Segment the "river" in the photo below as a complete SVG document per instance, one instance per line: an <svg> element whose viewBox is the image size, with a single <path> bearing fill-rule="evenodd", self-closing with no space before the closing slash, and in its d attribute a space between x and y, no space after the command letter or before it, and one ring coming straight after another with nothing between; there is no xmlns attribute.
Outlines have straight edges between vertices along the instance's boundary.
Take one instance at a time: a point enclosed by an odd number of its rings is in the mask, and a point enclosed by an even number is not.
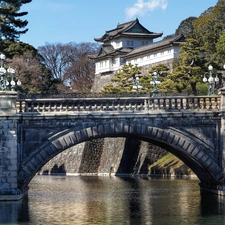
<svg viewBox="0 0 225 225"><path fill-rule="evenodd" d="M179 225L189 224L194 225L214 225L225 224L225 219L224 200L215 195L205 194L201 194L198 185L198 179L152 178L144 178L138 177L130 178L108 177L95 177L79 176L75 177L69 176L35 176L31 182L28 196L21 201L17 202L0 202L0 224L11 225L93 225Z"/></svg>

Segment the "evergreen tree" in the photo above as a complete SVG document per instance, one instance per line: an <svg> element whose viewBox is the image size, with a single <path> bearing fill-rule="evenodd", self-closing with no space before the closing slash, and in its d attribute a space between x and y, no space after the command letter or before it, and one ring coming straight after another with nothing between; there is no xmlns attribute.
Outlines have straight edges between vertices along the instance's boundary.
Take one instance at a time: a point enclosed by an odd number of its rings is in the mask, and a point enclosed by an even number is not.
<svg viewBox="0 0 225 225"><path fill-rule="evenodd" d="M201 41L201 43L200 43L204 48L205 56L207 60L207 61L216 63L216 44L225 28L225 0L219 0L215 7L211 7L201 14L199 18L195 20L194 24L194 28L196 32L198 37Z"/></svg>
<svg viewBox="0 0 225 225"><path fill-rule="evenodd" d="M26 27L28 23L28 21L26 20L21 20L20 17L27 15L27 12L20 12L20 9L23 4L29 3L33 0L3 0L5 1L0 1L0 35L1 39L6 39L12 41L16 41L19 39L20 35L25 33L29 30L24 28Z"/></svg>
<svg viewBox="0 0 225 225"><path fill-rule="evenodd" d="M141 67L140 67L136 65L132 65L130 62L129 64L125 64L120 71L116 73L114 78L111 79L111 84L103 86L103 92L132 92L135 78L137 74L138 76L141 72Z"/></svg>
<svg viewBox="0 0 225 225"><path fill-rule="evenodd" d="M189 38L194 36L192 35L195 35L194 27L194 23L197 18L195 17L188 17L188 18L182 21L176 30L175 35L183 34L185 38Z"/></svg>
<svg viewBox="0 0 225 225"><path fill-rule="evenodd" d="M0 46L0 52L4 52L7 58L11 59L15 56L19 56L24 54L25 53L30 53L34 56L38 58L40 61L42 58L42 57L38 52L38 50L33 47L33 46L23 42L18 41L14 41L2 40Z"/></svg>
<svg viewBox="0 0 225 225"><path fill-rule="evenodd" d="M202 55L202 48L199 43L198 39L188 38L184 44L181 47L178 59L174 64L174 69L172 73L167 76L168 81L173 81L172 83L170 82L171 87L177 88L175 89L179 92L180 92L184 90L191 89L193 95L197 95L197 84L198 82L202 82L202 76L201 76L206 70L206 65L205 67L206 62L204 57Z"/></svg>
<svg viewBox="0 0 225 225"><path fill-rule="evenodd" d="M111 79L111 84L103 86L103 92L121 93L124 92L135 92L134 86L138 86L135 80L138 76L140 78L138 81L139 85L143 87L139 90L139 91L143 93L150 93L153 91L154 87L150 82L152 81L154 71L156 71L158 76L158 81L162 82L160 83L162 84L157 85L159 92L167 92L171 86L167 87L166 86L168 83L167 75L169 74L169 69L166 65L162 64L157 64L159 65L154 66L148 71L148 75L141 75L141 67L128 63L130 64L125 64L120 71L116 73L114 78Z"/></svg>
<svg viewBox="0 0 225 225"><path fill-rule="evenodd" d="M224 30L220 37L217 43L216 44L216 51L218 60L221 64L225 64L225 32Z"/></svg>

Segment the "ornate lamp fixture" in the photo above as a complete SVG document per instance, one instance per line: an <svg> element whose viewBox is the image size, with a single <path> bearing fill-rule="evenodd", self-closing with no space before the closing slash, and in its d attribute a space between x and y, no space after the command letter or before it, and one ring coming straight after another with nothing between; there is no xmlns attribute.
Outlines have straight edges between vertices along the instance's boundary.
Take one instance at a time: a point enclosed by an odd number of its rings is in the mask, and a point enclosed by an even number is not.
<svg viewBox="0 0 225 225"><path fill-rule="evenodd" d="M210 71L205 73L203 78L203 82L206 82L204 83L208 82L208 94L209 96L214 95L215 83L218 83L219 81L219 79L217 74L218 73L213 73L213 66L211 64L210 66L209 64L208 69ZM213 74L215 75L215 77L214 79ZM208 78L206 77L207 75L208 77Z"/></svg>
<svg viewBox="0 0 225 225"><path fill-rule="evenodd" d="M15 78L15 71L14 69L10 67L6 70L4 67L5 60L6 56L5 55L1 53L0 56L1 63L0 72L0 90L7 90L11 88L12 91L15 91L15 87L18 85L19 86L21 85L21 81L19 80L16 81Z"/></svg>
<svg viewBox="0 0 225 225"><path fill-rule="evenodd" d="M134 79L133 77L134 86L133 84L133 90L134 88L137 92L137 96L139 94L139 90L143 88L140 82L138 74L137 76L136 74Z"/></svg>
<svg viewBox="0 0 225 225"><path fill-rule="evenodd" d="M158 73L156 70L153 72L152 79L150 82L150 84L154 85L153 94L152 92L152 97L156 97L159 96L157 85L161 83L158 79Z"/></svg>

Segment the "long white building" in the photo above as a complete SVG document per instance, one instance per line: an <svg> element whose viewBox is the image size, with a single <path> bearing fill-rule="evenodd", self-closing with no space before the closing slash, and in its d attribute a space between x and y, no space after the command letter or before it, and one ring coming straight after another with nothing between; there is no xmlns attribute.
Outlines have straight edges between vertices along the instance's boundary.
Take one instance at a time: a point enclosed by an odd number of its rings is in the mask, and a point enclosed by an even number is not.
<svg viewBox="0 0 225 225"><path fill-rule="evenodd" d="M118 24L116 28L105 32L105 33L102 37L93 39L96 41L103 43L100 49L97 54L90 56L90 60L91 59L95 60L95 75L96 77L94 86L94 90L99 88L95 85L101 86L110 81L112 75L122 67L122 65L130 63L134 65L136 64L142 67L142 75L147 74L148 70L153 66L157 64L165 64L172 68L172 62L178 57L180 48L180 44L185 41L183 35L174 36L170 38L156 42L152 41L156 38L161 37L163 33L159 33L151 32L141 25L138 19L122 24Z"/></svg>

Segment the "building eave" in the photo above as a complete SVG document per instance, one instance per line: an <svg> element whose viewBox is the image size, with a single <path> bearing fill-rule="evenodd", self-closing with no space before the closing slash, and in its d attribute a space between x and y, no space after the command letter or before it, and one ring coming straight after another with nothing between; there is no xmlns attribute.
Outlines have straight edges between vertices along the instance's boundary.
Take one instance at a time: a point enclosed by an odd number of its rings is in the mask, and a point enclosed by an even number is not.
<svg viewBox="0 0 225 225"><path fill-rule="evenodd" d="M98 42L104 42L108 41L112 39L123 37L133 37L137 38L138 37L145 38L149 38L153 39L154 38L161 37L163 33L158 33L152 32L150 31L140 24L138 19L125 23L116 25L118 26L117 27L111 30L106 31L104 35L103 36L98 38L94 38L95 41ZM138 29L140 32L135 33ZM135 28L135 26L138 26L138 28ZM133 29L134 27L134 30L130 30ZM139 29L140 27L140 31Z"/></svg>
<svg viewBox="0 0 225 225"><path fill-rule="evenodd" d="M104 55L97 55L99 54L92 55L91 59L99 60L109 58L115 57L117 55L121 55L123 56L127 54L133 50L130 48L121 48L119 49L115 49L115 50L108 53Z"/></svg>
<svg viewBox="0 0 225 225"><path fill-rule="evenodd" d="M124 58L127 59L135 57L141 55L153 52L164 49L174 46L178 46L185 42L181 41L178 40L182 40L183 36L184 35L179 35L177 36L176 36L167 40L164 40L147 45L136 48L125 56Z"/></svg>

